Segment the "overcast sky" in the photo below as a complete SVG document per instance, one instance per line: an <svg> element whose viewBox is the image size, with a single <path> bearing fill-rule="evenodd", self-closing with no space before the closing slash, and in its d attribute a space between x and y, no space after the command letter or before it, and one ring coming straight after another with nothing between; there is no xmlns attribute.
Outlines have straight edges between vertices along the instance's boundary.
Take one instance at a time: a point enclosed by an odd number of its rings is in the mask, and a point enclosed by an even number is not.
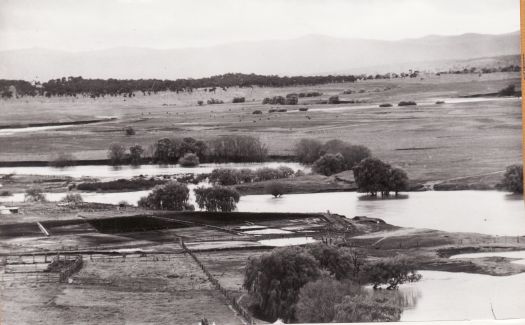
<svg viewBox="0 0 525 325"><path fill-rule="evenodd" d="M320 34L344 38L367 38L392 40L425 36L431 34L453 35L470 32L497 34L519 30L519 0L88 0L0 0L0 50L36 47L76 51L128 46L159 48L176 48L205 46L235 41L281 39L292 38L309 34Z"/></svg>

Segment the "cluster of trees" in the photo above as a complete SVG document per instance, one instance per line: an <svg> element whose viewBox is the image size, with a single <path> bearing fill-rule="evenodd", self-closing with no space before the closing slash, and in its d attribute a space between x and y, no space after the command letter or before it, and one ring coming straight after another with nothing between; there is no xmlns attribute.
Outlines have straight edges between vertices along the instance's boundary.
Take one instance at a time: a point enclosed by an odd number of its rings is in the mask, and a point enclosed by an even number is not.
<svg viewBox="0 0 525 325"><path fill-rule="evenodd" d="M209 176L209 181L214 184L228 186L246 183L250 183L260 181L265 181L292 177L297 174L292 169L286 166L280 166L276 168L264 167L254 170L247 168L238 169L226 168L222 168L214 169Z"/></svg>
<svg viewBox="0 0 525 325"><path fill-rule="evenodd" d="M333 83L354 82L358 78L352 75L302 76L281 77L276 75L265 75L234 73L228 73L204 78L167 80L153 79L86 79L79 76L74 76L52 79L46 82L33 84L22 80L0 80L0 89L3 98L14 95L9 91L9 86L16 86L17 95L24 96L30 96L43 95L48 97L55 96L87 96L93 98L108 96L120 96L133 97L137 91L144 95L148 95L162 91L191 92L195 89L204 88L208 92L215 92L218 87L225 90L230 87L251 87L255 86L266 87L281 87L311 85Z"/></svg>
<svg viewBox="0 0 525 325"><path fill-rule="evenodd" d="M148 179L144 178L135 178L133 179L121 179L103 182L84 182L77 185L76 186L77 189L83 191L116 191L120 190L135 191L147 189L166 183L167 182L163 180L159 180L152 178Z"/></svg>
<svg viewBox="0 0 525 325"><path fill-rule="evenodd" d="M368 263L363 253L348 248L331 246L323 244L314 244L303 247L290 247L275 249L271 252L257 257L251 257L246 265L243 285L253 298L255 310L265 319L272 322L279 318L287 322L299 321L305 323L384 321L398 321L402 310L396 294L389 294L402 283L418 281L421 277L414 269L408 259L403 257L395 257ZM365 284L372 284L375 289L384 284L390 290L381 293L373 292L365 292L360 287Z"/></svg>
<svg viewBox="0 0 525 325"><path fill-rule="evenodd" d="M355 145L336 139L327 141L324 144L318 140L312 139L302 139L295 145L295 153L299 162L306 164L313 164L312 168L314 172L325 175L330 175L351 169L362 160L371 156L371 152L367 147L360 145Z"/></svg>
<svg viewBox="0 0 525 325"><path fill-rule="evenodd" d="M523 192L524 177L523 176L523 165L512 165L507 167L502 180L499 186L504 189L515 194L522 194Z"/></svg>
<svg viewBox="0 0 525 325"><path fill-rule="evenodd" d="M368 193L373 196L377 196L377 193L381 193L382 196L388 196L392 190L397 196L400 191L408 190L409 184L409 180L405 171L400 168L396 168L376 158L366 158L353 167L354 178L359 190L359 191Z"/></svg>
<svg viewBox="0 0 525 325"><path fill-rule="evenodd" d="M196 209L193 205L189 203L189 189L186 184L174 181L161 185L156 186L147 197L143 197L138 201L138 206L143 208L155 210L190 211ZM207 211L216 211L229 212L235 210L236 206L240 198L240 194L236 190L222 186L213 186L211 187L199 187L195 189L196 201L200 209L204 209Z"/></svg>
<svg viewBox="0 0 525 325"><path fill-rule="evenodd" d="M285 97L281 96L267 97L263 99L262 104L281 105L296 105L298 102L298 97L296 96L290 96L290 94Z"/></svg>
<svg viewBox="0 0 525 325"><path fill-rule="evenodd" d="M522 68L518 65L510 64L510 65L494 67L465 67L462 69L450 69L446 71L441 71L437 73L437 75L446 74L487 74L499 72L520 72Z"/></svg>

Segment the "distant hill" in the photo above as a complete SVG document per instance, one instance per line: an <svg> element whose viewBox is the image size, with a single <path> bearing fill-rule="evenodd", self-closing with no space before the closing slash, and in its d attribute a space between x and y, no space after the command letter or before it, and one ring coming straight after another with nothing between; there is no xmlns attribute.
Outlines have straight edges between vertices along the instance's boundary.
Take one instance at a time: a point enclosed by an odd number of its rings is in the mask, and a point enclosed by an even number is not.
<svg viewBox="0 0 525 325"><path fill-rule="evenodd" d="M306 75L332 73L357 72L368 67L375 67L369 73L405 70L412 65L417 66L417 62L425 62L425 68L431 68L433 62L513 55L520 54L519 32L498 35L468 34L453 36L429 36L421 38L390 41L359 39L343 39L314 35L288 40L278 40L234 43L202 48L170 49L165 50L141 48L117 48L97 51L69 52L35 48L31 49L4 51L0 51L0 78L8 79L43 80L65 76L82 76L86 78L163 78L170 79L207 76L231 72L289 75Z"/></svg>

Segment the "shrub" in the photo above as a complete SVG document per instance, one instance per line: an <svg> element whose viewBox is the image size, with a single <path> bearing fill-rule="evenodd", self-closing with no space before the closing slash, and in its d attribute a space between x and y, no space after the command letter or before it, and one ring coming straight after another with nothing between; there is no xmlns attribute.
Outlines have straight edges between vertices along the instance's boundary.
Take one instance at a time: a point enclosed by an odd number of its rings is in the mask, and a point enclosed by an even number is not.
<svg viewBox="0 0 525 325"><path fill-rule="evenodd" d="M227 187L221 186L215 186L211 187L199 187L195 189L196 201L200 209L206 209L206 211L215 211L230 212L235 210L236 206L240 198L240 194L235 190Z"/></svg>
<svg viewBox="0 0 525 325"><path fill-rule="evenodd" d="M393 105L389 103L382 103L384 104L380 104L379 107L393 107Z"/></svg>
<svg viewBox="0 0 525 325"><path fill-rule="evenodd" d="M387 292L375 292L369 293L363 292L362 294L354 296L345 296L340 304L335 305L335 315L333 322L341 323L360 322L390 322L399 321L402 313L402 306L399 297L399 293Z"/></svg>
<svg viewBox="0 0 525 325"><path fill-rule="evenodd" d="M398 106L412 106L417 105L417 103L413 101L402 101L398 103Z"/></svg>
<svg viewBox="0 0 525 325"><path fill-rule="evenodd" d="M248 168L245 168L237 170L237 175L238 181L240 181L242 183L250 183L254 181L256 177L254 171Z"/></svg>
<svg viewBox="0 0 525 325"><path fill-rule="evenodd" d="M60 153L50 161L49 164L51 167L62 168L69 167L74 165L75 158L72 154L64 153Z"/></svg>
<svg viewBox="0 0 525 325"><path fill-rule="evenodd" d="M287 98L285 100L285 105L297 105L298 103L298 97L296 96L288 97L287 95Z"/></svg>
<svg viewBox="0 0 525 325"><path fill-rule="evenodd" d="M144 149L139 145L138 144L131 146L129 149L129 156L131 164L135 165L139 165L141 163L142 155L144 151Z"/></svg>
<svg viewBox="0 0 525 325"><path fill-rule="evenodd" d="M46 197L42 189L38 188L30 188L25 191L25 195L24 200L26 202L47 202Z"/></svg>
<svg viewBox="0 0 525 325"><path fill-rule="evenodd" d="M287 109L281 108L276 110L278 111L276 112L287 112Z"/></svg>
<svg viewBox="0 0 525 325"><path fill-rule="evenodd" d="M272 182L268 184L267 184L265 188L266 193L273 195L275 198L280 197L285 193L286 190L285 185L279 182Z"/></svg>
<svg viewBox="0 0 525 325"><path fill-rule="evenodd" d="M336 308L343 300L346 296L353 297L363 294L361 288L349 281L339 281L328 278L324 278L305 284L300 290L296 306L295 313L297 321L301 323L332 323L336 315Z"/></svg>
<svg viewBox="0 0 525 325"><path fill-rule="evenodd" d="M312 169L315 173L321 174L327 176L341 172L345 170L345 164L344 157L339 153L335 154L326 154L314 162Z"/></svg>
<svg viewBox="0 0 525 325"><path fill-rule="evenodd" d="M243 286L250 294L254 300L255 305L259 312L272 323L278 318L280 318L287 323L295 321L295 307L297 300L299 291L306 283L318 279L321 274L318 263L314 258L303 249L299 247L287 247L275 249L269 253L263 254L257 257L250 257L245 268Z"/></svg>
<svg viewBox="0 0 525 325"><path fill-rule="evenodd" d="M77 189L83 191L115 191L126 190L135 191L147 189L166 183L167 182L163 180L147 179L135 178L137 179L120 179L111 181L103 182L93 182L81 183L77 185Z"/></svg>
<svg viewBox="0 0 525 325"><path fill-rule="evenodd" d="M340 100L338 96L330 96L328 100L328 104L339 104L340 102Z"/></svg>
<svg viewBox="0 0 525 325"><path fill-rule="evenodd" d="M148 196L140 199L138 203L139 206L144 208L158 210L172 210L176 211L191 210L191 206L188 202L189 198L189 188L184 184L176 182L171 182L164 185L156 186Z"/></svg>
<svg viewBox="0 0 525 325"><path fill-rule="evenodd" d="M183 167L195 167L199 165L199 158L196 154L192 153L186 153L183 157L179 159L179 164Z"/></svg>
<svg viewBox="0 0 525 325"><path fill-rule="evenodd" d="M512 165L507 167L502 180L501 185L504 189L515 194L519 194L523 193L523 181L524 183L523 174L523 165L519 165L515 164L517 165Z"/></svg>
<svg viewBox="0 0 525 325"><path fill-rule="evenodd" d="M217 99L212 98L208 100L207 99L207 104L211 104L209 105L216 104L223 104L224 102L224 101Z"/></svg>
<svg viewBox="0 0 525 325"><path fill-rule="evenodd" d="M397 289L399 285L408 282L416 282L420 280L422 276L418 274L410 260L403 256L398 256L385 259L366 265L364 272L368 283L372 284L373 288L376 289L382 285L387 285L387 289L390 290Z"/></svg>
<svg viewBox="0 0 525 325"><path fill-rule="evenodd" d="M219 169L214 169L211 173L209 177L209 180L211 183L226 186L235 185L239 183L239 173L237 170L228 168L217 168Z"/></svg>
<svg viewBox="0 0 525 325"><path fill-rule="evenodd" d="M516 94L515 85L513 84L511 84L500 90L498 93L499 96L513 96Z"/></svg>
<svg viewBox="0 0 525 325"><path fill-rule="evenodd" d="M123 163L125 159L126 155L126 150L122 145L117 143L114 143L110 145L110 146L107 154L111 164L113 165L117 165Z"/></svg>
<svg viewBox="0 0 525 325"><path fill-rule="evenodd" d="M82 197L80 194L76 193L70 193L68 194L60 200L60 202L75 205L79 205L83 203L84 202Z"/></svg>
<svg viewBox="0 0 525 325"><path fill-rule="evenodd" d="M292 168L285 166L280 166L278 167L277 168L278 178L288 178L293 176L294 175L294 171Z"/></svg>
<svg viewBox="0 0 525 325"><path fill-rule="evenodd" d="M436 101L435 104L445 104L445 101Z"/></svg>
<svg viewBox="0 0 525 325"><path fill-rule="evenodd" d="M3 197L11 196L13 195L12 192L5 190L0 192L0 196Z"/></svg>
<svg viewBox="0 0 525 325"><path fill-rule="evenodd" d="M200 100L196 102L198 103L197 104L200 106L201 106L205 103L201 100Z"/></svg>
<svg viewBox="0 0 525 325"><path fill-rule="evenodd" d="M315 161L319 158L321 154L322 144L320 141L313 139L301 139L295 146L295 154L299 162L307 164L313 163Z"/></svg>
<svg viewBox="0 0 525 325"><path fill-rule="evenodd" d="M326 142L322 147L321 154L330 153L334 154L339 153L343 156L345 163L345 170L351 169L358 163L364 159L371 156L371 151L367 147L359 145L353 145L346 142L339 140L335 139Z"/></svg>
<svg viewBox="0 0 525 325"><path fill-rule="evenodd" d="M234 97L232 103L244 103L245 101L245 97Z"/></svg>
<svg viewBox="0 0 525 325"><path fill-rule="evenodd" d="M129 126L125 128L125 134L128 136L135 135L135 130L130 126Z"/></svg>
<svg viewBox="0 0 525 325"><path fill-rule="evenodd" d="M299 108L299 111L308 111L308 108L306 107L303 107Z"/></svg>
<svg viewBox="0 0 525 325"><path fill-rule="evenodd" d="M255 172L257 182L258 181L264 181L271 180L279 178L279 173L277 169L266 167L261 167L263 168L258 168Z"/></svg>
<svg viewBox="0 0 525 325"><path fill-rule="evenodd" d="M257 115L263 114L262 113L262 111L260 110L256 110L251 113Z"/></svg>
<svg viewBox="0 0 525 325"><path fill-rule="evenodd" d="M286 104L286 98L282 96L275 96L271 98L268 97L263 99L262 104L282 105L284 105Z"/></svg>

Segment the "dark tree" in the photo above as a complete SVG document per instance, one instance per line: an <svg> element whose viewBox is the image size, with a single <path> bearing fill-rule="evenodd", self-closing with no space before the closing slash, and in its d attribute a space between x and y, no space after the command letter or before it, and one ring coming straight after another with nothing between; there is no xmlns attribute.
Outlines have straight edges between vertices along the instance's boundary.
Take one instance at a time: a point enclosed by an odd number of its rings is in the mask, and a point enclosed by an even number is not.
<svg viewBox="0 0 525 325"><path fill-rule="evenodd" d="M519 194L523 193L523 185L524 181L523 174L523 165L519 165L515 164L517 165L512 165L507 167L505 172L503 178L501 185L504 189L515 194Z"/></svg>
<svg viewBox="0 0 525 325"><path fill-rule="evenodd" d="M126 150L123 145L116 143L112 143L109 147L107 155L109 160L112 165L118 165L124 162L126 157Z"/></svg>
<svg viewBox="0 0 525 325"><path fill-rule="evenodd" d="M315 161L312 167L312 171L316 173L328 176L341 172L345 170L345 161L343 156L339 153L335 154L326 154L322 156L322 157Z"/></svg>
<svg viewBox="0 0 525 325"><path fill-rule="evenodd" d="M200 209L206 209L206 211L215 211L230 212L235 210L237 204L240 198L240 194L234 189L222 186L214 186L212 187L199 187L195 189L196 201Z"/></svg>
<svg viewBox="0 0 525 325"><path fill-rule="evenodd" d="M388 182L388 189L395 192L396 197L400 191L404 191L408 190L409 186L409 180L408 176L406 172L400 168L392 168L390 171Z"/></svg>
<svg viewBox="0 0 525 325"><path fill-rule="evenodd" d="M385 194L389 191L388 187L388 183L390 172L390 165L387 164L376 158L366 158L353 168L354 177L359 190L359 191L369 193L374 196L376 196L378 192Z"/></svg>
<svg viewBox="0 0 525 325"><path fill-rule="evenodd" d="M390 290L397 289L399 285L408 282L416 282L420 280L422 276L416 271L414 264L407 258L403 256L398 256L390 258L384 259L377 262L371 263L366 266L364 272L368 283L372 284L374 289L376 289L382 285L387 285L387 289Z"/></svg>
<svg viewBox="0 0 525 325"><path fill-rule="evenodd" d="M192 210L192 206L188 203L189 197L189 188L184 184L176 182L171 182L164 185L156 186L148 196L140 199L138 203L139 206L144 208L158 210L173 210L175 211Z"/></svg>
<svg viewBox="0 0 525 325"><path fill-rule="evenodd" d="M144 151L144 150L141 145L135 144L129 148L129 152L130 160L131 164L135 165L139 165L141 163L142 155Z"/></svg>
<svg viewBox="0 0 525 325"><path fill-rule="evenodd" d="M199 165L199 158L196 154L192 153L186 153L183 157L179 159L179 164L184 167L195 167Z"/></svg>
<svg viewBox="0 0 525 325"><path fill-rule="evenodd" d="M277 182L272 182L268 184L267 184L265 188L266 193L270 194L277 198L278 197L280 197L285 193L286 189L286 188L283 183Z"/></svg>

